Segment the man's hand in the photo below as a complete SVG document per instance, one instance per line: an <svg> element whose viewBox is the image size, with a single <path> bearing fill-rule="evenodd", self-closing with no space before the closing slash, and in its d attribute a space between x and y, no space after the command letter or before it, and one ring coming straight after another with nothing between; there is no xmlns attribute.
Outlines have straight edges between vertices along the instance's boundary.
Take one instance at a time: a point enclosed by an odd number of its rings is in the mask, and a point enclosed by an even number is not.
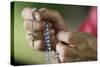
<svg viewBox="0 0 100 67"><path fill-rule="evenodd" d="M57 34L59 35L57 37L60 42L58 44L57 42L56 49L59 54L59 55L61 62L66 62L79 61L83 61L96 60L97 58L97 46L96 37L93 36L87 33L73 32L63 32L63 31Z"/></svg>
<svg viewBox="0 0 100 67"><path fill-rule="evenodd" d="M55 51L57 42L56 35L57 33L61 31L67 31L67 28L63 19L59 13L58 12L49 10L45 8L38 9L37 11L31 10L33 9L26 7L28 8L24 8L22 11L22 16L24 20L24 26L27 38L30 45L30 46L35 48L41 50L45 49L44 42L43 34L44 30L44 26L45 22L48 22L50 29L49 33L50 32L51 43L52 49L54 49ZM34 39L37 39L33 37L32 38L32 34L36 33L33 31L37 31L36 35L39 36L41 36L41 38L34 41L34 46L33 44L33 43L32 43ZM38 35L38 33L41 33L41 35Z"/></svg>
<svg viewBox="0 0 100 67"><path fill-rule="evenodd" d="M24 8L22 12L22 16L24 20L24 26L26 34L27 37L26 37L28 41L32 48L36 48L38 50L44 50L45 48L43 33L44 31L44 25L46 21L47 21L50 27L50 31L48 32L50 32L51 42L51 47L53 50L57 50L57 51L59 54L60 59L62 63L64 62L75 61L79 61L84 60L82 61L91 60L95 60L97 58L96 53L97 53L96 50L97 47L95 46L97 45L96 42L96 38L88 34L81 33L75 32L66 32L68 31L64 21L60 14L56 11L49 10L45 8L42 8L37 11L35 11L30 8ZM35 37L32 36L34 35ZM34 45L33 43L34 41Z"/></svg>

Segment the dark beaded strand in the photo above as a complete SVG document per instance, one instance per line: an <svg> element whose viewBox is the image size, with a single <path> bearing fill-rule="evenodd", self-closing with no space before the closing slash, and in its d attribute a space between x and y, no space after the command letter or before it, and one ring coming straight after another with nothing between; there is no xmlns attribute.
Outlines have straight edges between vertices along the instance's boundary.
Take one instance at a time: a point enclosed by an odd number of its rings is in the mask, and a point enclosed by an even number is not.
<svg viewBox="0 0 100 67"><path fill-rule="evenodd" d="M49 63L51 63L51 59L52 53L51 46L50 37L49 26L48 22L45 22L44 34L45 46L46 60L47 65ZM37 34L37 36L36 36L32 34L32 35L34 39L33 38L33 43L34 45L34 41L42 38L42 36L39 36L40 34L43 35L43 34L34 30L33 29L33 22L32 25L32 33ZM59 55L57 51L56 52L56 59L53 60L56 60L56 63L60 63ZM33 11L37 11L36 7L35 9L34 7Z"/></svg>
<svg viewBox="0 0 100 67"><path fill-rule="evenodd" d="M50 60L51 48L50 38L49 27L48 23L46 21L45 26L44 35L45 45L46 57L46 63L50 63Z"/></svg>
<svg viewBox="0 0 100 67"><path fill-rule="evenodd" d="M51 48L50 35L49 29L49 25L46 21L45 26L44 34L45 44L46 56L46 63L50 63L51 59L50 58L52 54L51 52ZM56 50L56 63L60 63L59 54Z"/></svg>

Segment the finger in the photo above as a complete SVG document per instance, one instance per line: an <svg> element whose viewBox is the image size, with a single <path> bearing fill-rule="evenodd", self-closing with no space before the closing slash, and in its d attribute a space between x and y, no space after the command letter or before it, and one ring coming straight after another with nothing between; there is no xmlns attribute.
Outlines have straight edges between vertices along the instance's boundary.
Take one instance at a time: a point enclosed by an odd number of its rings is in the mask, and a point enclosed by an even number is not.
<svg viewBox="0 0 100 67"><path fill-rule="evenodd" d="M42 8L38 10L43 20L49 20L50 18L50 14L49 10L45 8Z"/></svg>
<svg viewBox="0 0 100 67"><path fill-rule="evenodd" d="M32 48L34 48L38 50L44 50L44 44L43 37L39 35L38 36L38 37L34 35L34 37L32 32L28 32L27 30L26 35L26 36L28 43L28 45Z"/></svg>
<svg viewBox="0 0 100 67"><path fill-rule="evenodd" d="M38 50L44 50L45 46L43 42L43 40L38 40L34 41L34 48Z"/></svg>
<svg viewBox="0 0 100 67"><path fill-rule="evenodd" d="M55 36L52 36L51 39L51 46L53 50L57 50L56 49L57 40Z"/></svg>
<svg viewBox="0 0 100 67"><path fill-rule="evenodd" d="M29 7L25 8L22 10L22 16L24 20L24 28L26 33L26 37L30 47L37 49L37 50L41 50L44 49L44 43L43 43L43 38L41 32L43 32L43 25L42 22L40 22L40 16L39 13L32 10L31 8L28 8ZM35 36L35 33L37 33L38 36L41 36L41 38L37 40L33 40L39 37ZM34 34L35 38L33 37ZM38 32L36 32L37 30ZM40 32L40 33L39 33ZM42 38L42 39L41 39Z"/></svg>
<svg viewBox="0 0 100 67"><path fill-rule="evenodd" d="M21 13L21 15L23 18L24 19L32 19L32 14L33 12L31 8L27 7L23 9Z"/></svg>
<svg viewBox="0 0 100 67"><path fill-rule="evenodd" d="M26 38L28 42L28 46L32 48L33 48L33 37L31 35L27 35L26 33Z"/></svg>
<svg viewBox="0 0 100 67"><path fill-rule="evenodd" d="M75 45L70 42L70 38L72 37L72 33L70 32L66 32L62 31L58 33L57 36L58 40L66 46L71 47L77 47Z"/></svg>
<svg viewBox="0 0 100 67"><path fill-rule="evenodd" d="M70 32L67 33L63 31L62 31L57 34L57 38L61 41L63 41L69 43L69 39L71 35L70 36Z"/></svg>
<svg viewBox="0 0 100 67"><path fill-rule="evenodd" d="M61 43L57 43L56 48L56 50L59 54L60 61L63 63L66 61L67 55L67 49L65 48L68 48Z"/></svg>
<svg viewBox="0 0 100 67"><path fill-rule="evenodd" d="M50 29L50 34L51 46L54 51L56 49L57 39L55 34L55 30L54 29Z"/></svg>
<svg viewBox="0 0 100 67"><path fill-rule="evenodd" d="M86 60L84 61L89 60L93 60L94 59L95 61L96 57L96 49L95 51L96 47L96 41L94 37L83 33L75 32L62 32L62 34L60 33L58 37L58 39L64 42L69 44L69 45L67 48L65 44L64 46L64 43L60 42L63 43L59 45L59 43L56 48L56 49L59 53L61 55L65 56L66 55L67 60L69 61L73 61ZM64 37L68 37L69 38L64 38ZM64 52L65 49L66 52ZM67 59L69 58L71 58L71 59ZM89 55L90 54L92 55Z"/></svg>
<svg viewBox="0 0 100 67"><path fill-rule="evenodd" d="M67 62L77 61L80 60L76 58L80 58L78 54L79 54L78 50L74 48L67 47L63 44L62 43L58 43L56 47L57 52L59 53L59 57L62 63Z"/></svg>
<svg viewBox="0 0 100 67"><path fill-rule="evenodd" d="M67 28L65 23L61 15L56 11L49 10L45 8L41 8L39 11L39 12L43 19L44 20L50 21L50 22L55 30L57 34L59 31L67 31Z"/></svg>

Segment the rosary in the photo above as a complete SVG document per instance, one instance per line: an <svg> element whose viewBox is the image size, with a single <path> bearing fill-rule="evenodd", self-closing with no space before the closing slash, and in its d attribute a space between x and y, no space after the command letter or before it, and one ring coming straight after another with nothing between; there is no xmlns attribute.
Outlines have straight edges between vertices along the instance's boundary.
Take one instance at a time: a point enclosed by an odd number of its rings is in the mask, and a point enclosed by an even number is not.
<svg viewBox="0 0 100 67"><path fill-rule="evenodd" d="M51 45L50 37L49 26L48 22L45 21L44 33L44 37L45 47L45 52L46 58L45 56L46 59L46 63L48 63L46 64L51 63L52 54ZM53 60L56 60L56 63L60 63L59 54L56 50L56 59ZM37 11L37 9L35 8L33 8L33 11ZM33 29L33 33L36 33L38 32L35 32ZM33 35L33 39L35 37L36 38L38 38ZM32 30L33 28L33 22L32 24Z"/></svg>
<svg viewBox="0 0 100 67"><path fill-rule="evenodd" d="M47 22L45 22L45 26L44 35L45 43L45 47L46 59L46 63L52 63L50 62L51 60L50 58L52 54L51 49L50 36L49 30L49 26ZM59 55L56 51L56 63L60 63Z"/></svg>

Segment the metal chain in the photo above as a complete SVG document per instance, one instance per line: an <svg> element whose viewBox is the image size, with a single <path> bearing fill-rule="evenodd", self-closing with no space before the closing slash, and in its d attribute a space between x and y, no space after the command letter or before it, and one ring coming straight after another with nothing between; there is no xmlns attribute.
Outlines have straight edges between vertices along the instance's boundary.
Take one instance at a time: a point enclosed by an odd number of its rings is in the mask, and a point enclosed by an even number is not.
<svg viewBox="0 0 100 67"><path fill-rule="evenodd" d="M48 22L45 22L44 34L45 46L46 59L46 63L49 64L47 63L51 63L51 58L52 54L51 47L50 37L49 26ZM59 54L56 50L56 63L60 63ZM33 30L33 21L32 24L32 33L33 39L34 37L33 33L34 33L38 34ZM34 8L33 11L34 11L38 10ZM34 38L33 40L33 45L34 43Z"/></svg>
<svg viewBox="0 0 100 67"><path fill-rule="evenodd" d="M45 45L46 57L46 63L50 63L50 58L51 52L51 48L50 35L49 30L49 26L47 22L45 22L45 28L44 33Z"/></svg>
<svg viewBox="0 0 100 67"><path fill-rule="evenodd" d="M50 37L49 26L49 25L46 21L45 25L44 36L45 42L46 54L46 63L50 63L51 59L50 58L52 54L51 51L52 53L51 48ZM59 54L56 50L56 63L60 63Z"/></svg>
<svg viewBox="0 0 100 67"><path fill-rule="evenodd" d="M56 50L56 63L61 63L59 56L59 54Z"/></svg>

